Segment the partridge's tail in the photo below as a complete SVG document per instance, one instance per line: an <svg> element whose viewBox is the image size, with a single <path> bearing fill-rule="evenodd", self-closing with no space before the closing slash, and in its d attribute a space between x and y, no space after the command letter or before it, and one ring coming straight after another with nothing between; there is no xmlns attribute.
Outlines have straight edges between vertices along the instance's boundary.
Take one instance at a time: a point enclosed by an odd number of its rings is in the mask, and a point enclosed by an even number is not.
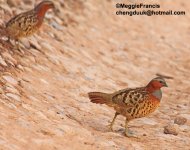
<svg viewBox="0 0 190 150"><path fill-rule="evenodd" d="M90 99L92 103L103 104L111 105L110 104L112 103L111 99L110 94L103 93L99 92L90 92L89 94L88 92L89 99Z"/></svg>

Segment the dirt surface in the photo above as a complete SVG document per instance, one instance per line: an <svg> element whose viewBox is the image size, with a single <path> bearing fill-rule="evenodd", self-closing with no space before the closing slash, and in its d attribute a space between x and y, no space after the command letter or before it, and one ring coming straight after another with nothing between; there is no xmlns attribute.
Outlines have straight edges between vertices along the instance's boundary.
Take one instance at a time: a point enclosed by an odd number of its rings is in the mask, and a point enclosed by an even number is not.
<svg viewBox="0 0 190 150"><path fill-rule="evenodd" d="M32 36L22 40L20 52L1 39L0 50L0 94L0 150L100 150L190 150L190 45L189 41L190 37L190 1L184 0L176 0L154 1L161 5L162 9L185 10L186 16L154 16L150 17L144 16L119 16L115 15L116 7L115 9L116 0L66 0L64 1L54 1L56 5L56 12L49 11L42 27L39 32ZM125 118L121 116L117 118L114 128L116 132L110 132L107 126L111 120L114 114L114 110L104 105L97 105L90 102L87 96L87 92L94 91L113 92L117 90L129 87L145 86L157 73L173 77L173 79L166 80L170 88L163 88L163 97L159 108L149 116L139 119L130 122L129 127L140 139L128 138L123 135ZM0 23L2 26L15 14L31 9L31 8L40 1L28 0L24 1L14 0L0 0ZM170 134L164 134L164 127L174 122L175 118L180 116L188 119L184 125L174 125L179 127L177 136Z"/></svg>

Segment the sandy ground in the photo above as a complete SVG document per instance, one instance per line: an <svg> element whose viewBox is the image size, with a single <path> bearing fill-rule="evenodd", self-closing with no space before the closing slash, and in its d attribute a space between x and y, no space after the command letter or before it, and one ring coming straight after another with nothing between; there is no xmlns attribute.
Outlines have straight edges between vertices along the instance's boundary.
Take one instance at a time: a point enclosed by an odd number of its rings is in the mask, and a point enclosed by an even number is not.
<svg viewBox="0 0 190 150"><path fill-rule="evenodd" d="M7 150L109 150L190 150L190 46L189 42L190 36L190 1L184 0L168 0L164 1L154 0L161 5L162 9L185 10L186 16L154 16L150 17L144 16L115 16L115 10L116 0L66 0L64 2L55 1L56 7L56 12L49 11L42 27L38 33L28 38L22 40L20 52L1 41L0 48L0 86L0 150ZM113 92L117 90L129 87L136 87L146 85L158 73L174 77L167 81L169 88L163 88L163 97L159 108L149 116L129 122L130 128L140 139L128 138L123 135L124 127L124 117L119 116L114 127L115 132L110 132L107 126L111 120L114 114L114 110L104 105L98 105L90 103L86 93L93 91ZM39 1L29 0L23 2L18 0L0 0L0 24L4 25L14 14L28 10ZM188 121L183 125L179 125L178 135L164 134L164 127L168 124L173 124L174 119L179 116L185 117Z"/></svg>

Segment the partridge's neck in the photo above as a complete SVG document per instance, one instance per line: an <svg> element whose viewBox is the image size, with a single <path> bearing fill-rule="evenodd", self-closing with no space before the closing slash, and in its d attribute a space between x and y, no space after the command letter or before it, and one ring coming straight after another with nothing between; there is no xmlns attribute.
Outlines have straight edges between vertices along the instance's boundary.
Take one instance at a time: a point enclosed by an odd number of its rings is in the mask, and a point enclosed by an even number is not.
<svg viewBox="0 0 190 150"><path fill-rule="evenodd" d="M45 14L48 9L46 7L46 9L42 7L39 7L35 9L37 15L38 21L37 26L40 27L42 25Z"/></svg>
<svg viewBox="0 0 190 150"><path fill-rule="evenodd" d="M155 91L151 94L154 96L158 99L161 100L162 96L162 94L161 89Z"/></svg>
<svg viewBox="0 0 190 150"><path fill-rule="evenodd" d="M47 10L43 9L39 9L41 10L37 10L37 15L39 19L43 19Z"/></svg>
<svg viewBox="0 0 190 150"><path fill-rule="evenodd" d="M160 88L156 88L151 85L147 85L147 91L149 92L158 99L161 100L162 96L162 92Z"/></svg>

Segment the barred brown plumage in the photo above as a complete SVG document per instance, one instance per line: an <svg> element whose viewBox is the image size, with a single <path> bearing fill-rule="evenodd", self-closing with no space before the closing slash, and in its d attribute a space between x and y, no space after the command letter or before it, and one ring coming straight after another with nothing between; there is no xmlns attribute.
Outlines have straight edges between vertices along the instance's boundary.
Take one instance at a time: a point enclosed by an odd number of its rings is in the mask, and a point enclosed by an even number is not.
<svg viewBox="0 0 190 150"><path fill-rule="evenodd" d="M162 95L161 90L162 87L167 87L167 85L165 81L162 77L156 77L149 82L147 86L136 88L129 88L121 90L118 91L110 94L98 92L92 92L88 93L90 100L94 103L105 104L114 108L116 112L114 117L110 125L111 130L117 116L118 115L120 114L126 117L125 126L125 135L129 137L131 135L128 131L128 122L133 119L143 117L155 111L155 109L159 106Z"/></svg>
<svg viewBox="0 0 190 150"><path fill-rule="evenodd" d="M17 15L11 19L6 23L6 29L5 29L9 37L10 38L15 39L13 40L18 41L20 38L29 36L36 32L39 29L43 22L43 19L47 10L51 8L54 8L54 6L53 2L49 1L42 1L42 2L38 4L35 8L31 10Z"/></svg>

